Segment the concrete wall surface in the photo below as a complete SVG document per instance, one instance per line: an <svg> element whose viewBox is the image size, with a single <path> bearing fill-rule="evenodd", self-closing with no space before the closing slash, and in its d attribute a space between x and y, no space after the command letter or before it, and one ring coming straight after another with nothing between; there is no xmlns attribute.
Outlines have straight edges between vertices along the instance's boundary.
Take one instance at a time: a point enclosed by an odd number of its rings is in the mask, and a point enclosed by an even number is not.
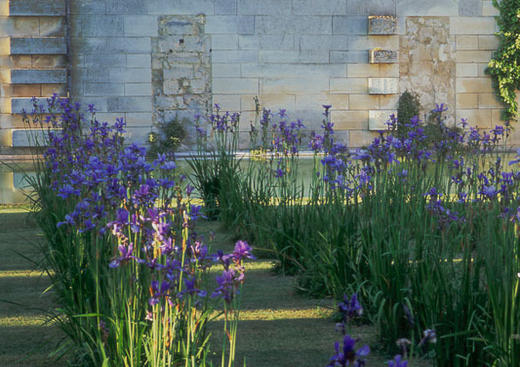
<svg viewBox="0 0 520 367"><path fill-rule="evenodd" d="M2 56L2 107L0 118L0 143L9 146L7 130L21 128L17 110L24 102L13 103L13 99L68 92L84 104L95 103L100 118L110 120L122 116L126 118L131 139L144 142L154 123L171 121L175 116L192 118L195 113L204 113L216 102L224 109L242 113L242 129L247 131L254 116L254 97L258 96L262 105L273 109L286 108L293 118L303 118L309 130L319 128L323 104L331 104L333 121L340 137L351 147L365 145L384 124L388 115L396 110L399 94L408 89L419 94L425 111L432 109L436 103L448 103L451 122L466 118L474 126L488 128L500 123L501 111L485 69L497 45L495 17L497 13L490 0L133 0L71 0L67 14L67 1L35 0L2 0L0 23L0 36L5 38L6 55ZM15 74L19 69L53 71L52 75ZM69 65L71 70L66 89L59 70L66 70ZM62 55L65 38L71 39L68 57ZM35 2L34 8L19 4Z"/></svg>

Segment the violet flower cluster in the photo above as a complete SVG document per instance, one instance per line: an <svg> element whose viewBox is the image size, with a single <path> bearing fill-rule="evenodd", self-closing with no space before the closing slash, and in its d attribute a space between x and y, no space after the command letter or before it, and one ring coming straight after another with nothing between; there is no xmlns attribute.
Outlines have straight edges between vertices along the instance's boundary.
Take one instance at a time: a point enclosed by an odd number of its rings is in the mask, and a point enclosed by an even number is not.
<svg viewBox="0 0 520 367"><path fill-rule="evenodd" d="M55 96L48 101L49 109L54 112L41 122L48 131L48 147L44 154L44 160L52 188L71 210L58 225L62 232L74 231L113 238L113 257L108 266L113 269L128 268L137 275L142 267L150 271L149 305L154 306L164 301L173 306L188 296L206 297L208 292L203 289L200 274L214 264L221 263L224 268L222 275L217 277L218 287L213 295L222 297L229 302L237 285L244 280L243 259L253 258L251 248L246 242L238 241L232 254L209 255L207 247L200 241L194 229L196 220L202 216L201 207L189 204L189 197L193 189L189 184L184 192L185 177L177 175L174 157L163 154L151 162L147 160L146 149L135 144L124 146L125 122L120 118L111 126L96 119L94 106L89 106L90 120L87 120L79 104L72 104L66 99L59 99ZM236 115L220 115L218 111L210 120L218 131L236 128ZM37 107L32 115L40 114L41 110Z"/></svg>

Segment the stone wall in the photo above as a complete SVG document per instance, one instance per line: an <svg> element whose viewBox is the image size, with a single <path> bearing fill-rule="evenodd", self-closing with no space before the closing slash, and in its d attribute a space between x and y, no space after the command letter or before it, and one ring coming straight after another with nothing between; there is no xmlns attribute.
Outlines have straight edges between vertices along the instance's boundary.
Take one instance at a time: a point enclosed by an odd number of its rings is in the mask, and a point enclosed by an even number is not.
<svg viewBox="0 0 520 367"><path fill-rule="evenodd" d="M495 19L496 11L488 0L148 0L70 0L72 95L84 103L95 103L101 118L112 120L121 115L127 119L131 139L144 142L154 123L171 120L176 114L188 117L218 102L223 109L242 112L242 130L248 129L253 116L255 95L267 107L288 109L294 118L304 118L309 129L318 128L321 121L321 104L333 104L332 115L339 137L352 147L366 144L396 108L399 94L408 88L420 94L425 110L433 108L434 103L449 103L452 120L463 118L482 128L499 123L500 109L484 70L497 44ZM49 28L60 34L58 17L29 17L5 13L0 29L6 37L27 34L31 37L38 37ZM2 133L16 126L16 118L5 114L1 123ZM0 0L0 4L22 4L28 0ZM2 63L4 69L13 68L10 54ZM29 43L21 43L20 49L32 48ZM10 88L4 95L11 96L14 91ZM28 90L25 94L38 94L36 90ZM52 0L37 0L42 4ZM49 44L48 49L60 46Z"/></svg>

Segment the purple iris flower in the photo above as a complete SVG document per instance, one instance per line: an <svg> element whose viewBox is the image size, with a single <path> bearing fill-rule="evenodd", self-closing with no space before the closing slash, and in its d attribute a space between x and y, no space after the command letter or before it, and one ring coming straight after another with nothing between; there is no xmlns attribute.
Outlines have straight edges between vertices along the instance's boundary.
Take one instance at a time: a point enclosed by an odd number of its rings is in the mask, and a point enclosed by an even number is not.
<svg viewBox="0 0 520 367"><path fill-rule="evenodd" d="M407 367L408 365L408 361L402 360L402 356L400 355L396 355L393 360L388 361L388 367Z"/></svg>
<svg viewBox="0 0 520 367"><path fill-rule="evenodd" d="M366 345L356 350L355 345L357 341L353 339L348 335L345 335L343 342L343 347L340 352L340 347L338 342L335 343L335 348L336 354L331 358L329 363L326 367L347 367L345 366L361 367L365 366L365 357L369 355L371 349Z"/></svg>
<svg viewBox="0 0 520 367"><path fill-rule="evenodd" d="M252 253L252 247L246 242L240 240L236 242L233 253L235 260L240 261L246 258L251 259L255 259L255 258Z"/></svg>
<svg viewBox="0 0 520 367"><path fill-rule="evenodd" d="M338 304L339 311L342 315L344 321L348 321L348 320L358 316L361 316L363 312L363 309L358 299L357 294L355 292L349 300L348 295L344 295L343 302Z"/></svg>

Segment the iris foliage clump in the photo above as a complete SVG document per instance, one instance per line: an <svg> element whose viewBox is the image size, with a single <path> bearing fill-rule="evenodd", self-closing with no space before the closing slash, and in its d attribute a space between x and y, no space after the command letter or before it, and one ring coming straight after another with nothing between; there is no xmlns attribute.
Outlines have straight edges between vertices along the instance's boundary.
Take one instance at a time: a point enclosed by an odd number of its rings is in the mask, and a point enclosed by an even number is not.
<svg viewBox="0 0 520 367"><path fill-rule="evenodd" d="M244 280L244 259L252 257L252 250L244 241L237 241L234 252L211 254L196 231L196 221L202 216L201 207L191 204L190 198L193 188L185 184L185 177L176 174L176 164L172 156L160 155L150 163L146 159L146 149L134 144L124 145L124 122L121 118L112 126L96 119L94 107L89 105L88 119L77 104L53 96L44 110L35 100L35 110L26 119L33 124L39 124L46 133L45 149L42 160L37 161L37 175L31 182L36 192L33 198L36 217L45 237L41 250L44 256L43 268L50 277L58 306L52 316L67 336L55 355L69 357L74 366L210 366L208 322L215 317L218 304L212 298L223 300L226 339L223 344L221 365L233 366L238 316L236 293ZM205 279L209 268L219 264L223 269L213 290Z"/></svg>
<svg viewBox="0 0 520 367"><path fill-rule="evenodd" d="M376 324L382 347L391 354L402 353L403 340L414 346L407 358L429 358L438 366L520 366L520 309L519 304L520 245L518 227L520 215L520 172L516 168L518 161L499 153L509 134L509 126L498 126L488 131L478 130L462 120L457 128L447 127L443 116L447 106L441 105L434 110L428 128L416 115L408 121L398 121L395 116L390 117L388 131L382 131L366 148L353 150L337 139L330 116L331 106L325 106L322 130L305 137L303 120L292 121L284 109L276 113L266 109L259 112L251 132L251 159L239 163L242 169L233 173L233 179L220 186L215 202L221 220L238 235L255 244L262 255L276 257L280 271L298 275L298 289L308 295L341 297L345 293L356 293L365 306L364 320ZM300 157L300 149L305 138L314 155L309 168ZM393 134L396 123L405 124L404 134ZM434 332L436 343L423 343L426 330L429 340ZM220 127L209 122L209 129L214 132ZM399 358L392 365L404 365ZM216 141L217 149L226 149Z"/></svg>

